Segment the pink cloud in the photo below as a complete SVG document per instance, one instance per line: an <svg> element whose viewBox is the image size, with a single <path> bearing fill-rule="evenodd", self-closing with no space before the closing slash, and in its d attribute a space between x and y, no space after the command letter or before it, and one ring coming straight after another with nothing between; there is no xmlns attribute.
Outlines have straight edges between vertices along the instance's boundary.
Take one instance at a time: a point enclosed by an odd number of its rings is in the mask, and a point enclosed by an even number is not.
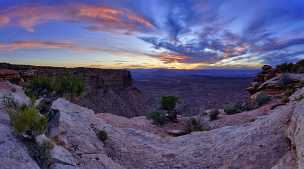
<svg viewBox="0 0 304 169"><path fill-rule="evenodd" d="M30 40L26 40L24 41L15 41L11 43L0 43L0 50L3 51L13 51L21 49L67 49L75 51L100 51L103 49L91 48L87 48L81 47L71 42L54 42L48 41Z"/></svg>
<svg viewBox="0 0 304 169"><path fill-rule="evenodd" d="M10 18L5 16L0 16L0 26L2 26L6 25L10 22Z"/></svg>
<svg viewBox="0 0 304 169"><path fill-rule="evenodd" d="M55 20L60 21L85 23L90 30L101 31L108 31L118 29L130 31L143 31L143 28L150 30L154 29L154 25L149 21L143 17L138 15L130 10L114 8L107 7L82 4L77 4L75 5L68 5L46 6L22 6L18 7L8 10L4 11L0 17L0 25L4 26L10 24L16 25L25 28L28 32L33 32L36 25L47 22Z"/></svg>

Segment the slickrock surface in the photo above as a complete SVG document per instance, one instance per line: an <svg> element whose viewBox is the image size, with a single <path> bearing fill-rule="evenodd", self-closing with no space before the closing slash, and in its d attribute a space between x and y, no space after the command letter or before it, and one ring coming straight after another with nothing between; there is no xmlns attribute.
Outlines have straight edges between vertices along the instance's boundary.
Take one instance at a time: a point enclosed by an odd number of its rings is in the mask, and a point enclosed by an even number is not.
<svg viewBox="0 0 304 169"><path fill-rule="evenodd" d="M3 96L11 94L14 99L17 103L22 104L28 104L29 102L28 98L24 94L20 87L9 84L5 82L0 82L0 96L1 100L0 101L0 169L40 169L36 163L30 156L27 151L26 147L16 138L13 130L10 124L9 117L4 108L2 101Z"/></svg>

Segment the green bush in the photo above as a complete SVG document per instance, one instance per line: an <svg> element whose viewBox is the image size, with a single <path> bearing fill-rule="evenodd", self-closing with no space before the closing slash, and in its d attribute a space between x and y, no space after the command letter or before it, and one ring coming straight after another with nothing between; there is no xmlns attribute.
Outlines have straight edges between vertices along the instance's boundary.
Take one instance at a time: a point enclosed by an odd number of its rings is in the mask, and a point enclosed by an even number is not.
<svg viewBox="0 0 304 169"><path fill-rule="evenodd" d="M186 124L186 129L185 129L187 133L190 133L196 131L203 131L203 128L199 121L195 118L192 118L188 120Z"/></svg>
<svg viewBox="0 0 304 169"><path fill-rule="evenodd" d="M70 95L71 99L72 98L76 96L80 96L84 91L85 87L84 83L83 78L75 76L70 73L67 73L62 76L56 76L50 77L42 76L38 76L32 79L26 88L26 93L31 96L33 95L37 97L39 97L45 95L49 95L53 93L54 93L61 96L66 95Z"/></svg>
<svg viewBox="0 0 304 169"><path fill-rule="evenodd" d="M163 96L161 99L161 108L168 111L171 111L175 109L177 101L178 101L178 98L174 96Z"/></svg>
<svg viewBox="0 0 304 169"><path fill-rule="evenodd" d="M242 107L242 103L240 102L237 103L226 104L224 107L224 109L225 113L229 115L240 113L245 109Z"/></svg>
<svg viewBox="0 0 304 169"><path fill-rule="evenodd" d="M158 111L154 112L153 112L149 114L148 114L147 118L152 120L154 124L160 125L164 125L166 122L166 113L161 111L160 112Z"/></svg>
<svg viewBox="0 0 304 169"><path fill-rule="evenodd" d="M264 93L262 93L258 95L256 99L256 103L259 107L264 105L268 103L271 99L271 97Z"/></svg>
<svg viewBox="0 0 304 169"><path fill-rule="evenodd" d="M106 131L105 130L101 130L97 132L97 137L103 142L104 142L108 139L108 135Z"/></svg>
<svg viewBox="0 0 304 169"><path fill-rule="evenodd" d="M19 134L26 134L30 136L36 136L43 133L46 129L47 123L47 118L39 113L38 109L33 105L27 106L26 107L25 105L20 108L16 109L10 109L9 114L11 121L12 125Z"/></svg>

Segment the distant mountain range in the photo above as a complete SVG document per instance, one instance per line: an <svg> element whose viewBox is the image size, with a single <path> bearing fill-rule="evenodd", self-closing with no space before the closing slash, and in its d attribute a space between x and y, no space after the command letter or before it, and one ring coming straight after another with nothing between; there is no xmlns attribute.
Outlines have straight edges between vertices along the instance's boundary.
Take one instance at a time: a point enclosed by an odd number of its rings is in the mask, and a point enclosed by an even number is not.
<svg viewBox="0 0 304 169"><path fill-rule="evenodd" d="M142 78L166 77L183 76L202 76L223 77L253 77L258 73L260 72L260 69L208 69L192 70L188 70L168 69L130 69L133 78L137 79Z"/></svg>

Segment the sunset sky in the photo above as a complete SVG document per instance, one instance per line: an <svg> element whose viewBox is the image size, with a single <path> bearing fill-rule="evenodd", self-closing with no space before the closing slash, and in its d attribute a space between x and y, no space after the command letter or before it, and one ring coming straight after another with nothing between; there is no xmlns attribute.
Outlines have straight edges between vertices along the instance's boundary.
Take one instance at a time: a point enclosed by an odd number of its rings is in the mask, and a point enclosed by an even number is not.
<svg viewBox="0 0 304 169"><path fill-rule="evenodd" d="M7 62L11 63L75 67L76 66L107 68L160 68L197 69L215 67L239 67L246 68L259 67L264 64L270 64L274 65L284 62L293 62L304 58L304 0L43 0L0 0L0 62Z"/></svg>

